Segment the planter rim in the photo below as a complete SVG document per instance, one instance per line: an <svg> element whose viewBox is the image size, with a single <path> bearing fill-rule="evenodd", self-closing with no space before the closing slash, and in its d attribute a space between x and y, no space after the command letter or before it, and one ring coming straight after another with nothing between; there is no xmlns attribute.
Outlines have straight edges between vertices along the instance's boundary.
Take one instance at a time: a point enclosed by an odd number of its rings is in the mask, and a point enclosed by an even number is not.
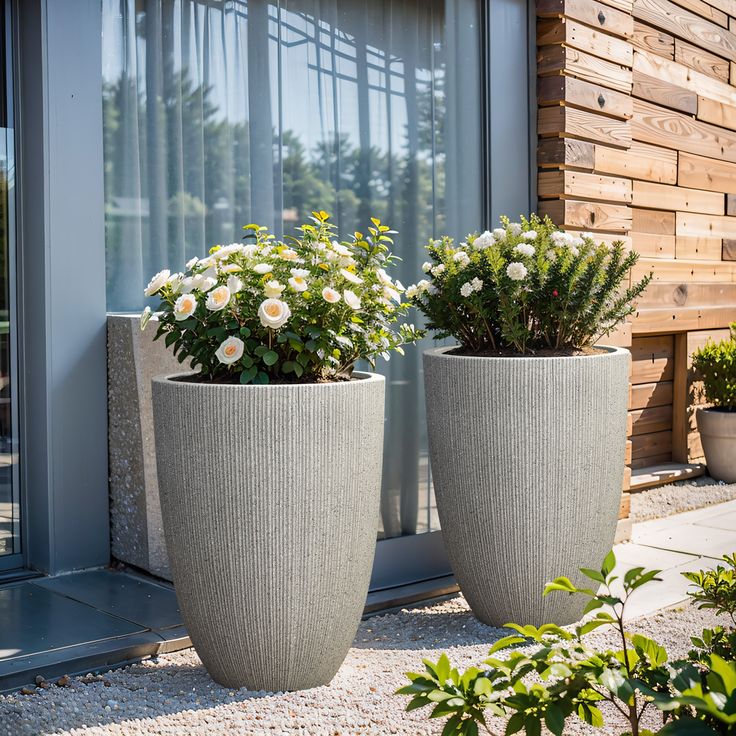
<svg viewBox="0 0 736 736"><path fill-rule="evenodd" d="M156 375L152 380L154 384L170 384L190 387L195 386L206 390L233 391L239 391L248 390L252 391L273 390L297 390L306 388L327 389L340 386L347 387L385 381L385 376L376 373L363 371L354 371L352 380L346 381L325 382L319 383L286 383L264 384L227 384L194 382L175 380L185 376L197 375L195 371L183 371L172 374Z"/></svg>
<svg viewBox="0 0 736 736"><path fill-rule="evenodd" d="M596 354L565 356L489 356L465 355L448 355L449 351L456 349L459 345L451 345L426 350L422 353L427 357L448 359L454 361L460 360L471 361L484 361L520 362L527 363L531 360L535 362L570 361L597 361L608 358L614 355L629 355L629 350L625 348L614 346L596 345L600 352Z"/></svg>
<svg viewBox="0 0 736 736"><path fill-rule="evenodd" d="M736 409L733 410L729 410L718 407L712 406L707 407L696 407L697 411L716 415L736 416Z"/></svg>

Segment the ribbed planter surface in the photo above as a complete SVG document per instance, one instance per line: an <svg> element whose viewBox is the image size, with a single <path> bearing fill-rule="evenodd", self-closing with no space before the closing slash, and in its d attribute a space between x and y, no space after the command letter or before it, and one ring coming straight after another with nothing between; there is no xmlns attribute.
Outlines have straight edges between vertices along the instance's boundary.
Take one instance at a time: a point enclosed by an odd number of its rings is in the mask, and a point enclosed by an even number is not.
<svg viewBox="0 0 736 736"><path fill-rule="evenodd" d="M729 483L736 483L736 412L730 412L713 409L697 409L697 422L709 474L714 478Z"/></svg>
<svg viewBox="0 0 736 736"><path fill-rule="evenodd" d="M547 622L566 624L580 619L584 598L556 592L542 599L544 584L561 574L582 585L585 580L578 571L581 566L597 569L614 541L623 480L626 434L629 352L613 347L596 355L567 357L498 358L447 355L452 348L439 348L423 353L431 465L443 537L456 578L475 615L486 624L501 625L510 622L539 625Z"/></svg>
<svg viewBox="0 0 736 736"><path fill-rule="evenodd" d="M227 687L274 691L303 689L329 683L341 664L355 636L367 594L376 540L381 478L385 379L374 374L356 374L356 380L344 383L254 386L200 384L163 377L153 379L153 401L158 472L164 528L173 578L184 622L198 653L213 679Z"/></svg>

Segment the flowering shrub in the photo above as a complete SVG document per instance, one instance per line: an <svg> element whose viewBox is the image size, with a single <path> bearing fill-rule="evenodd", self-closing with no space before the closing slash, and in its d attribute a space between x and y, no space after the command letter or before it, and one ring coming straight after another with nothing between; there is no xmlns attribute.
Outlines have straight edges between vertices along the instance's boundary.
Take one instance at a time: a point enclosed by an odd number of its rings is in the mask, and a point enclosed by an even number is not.
<svg viewBox="0 0 736 736"><path fill-rule="evenodd" d="M715 406L728 411L736 411L736 323L732 323L731 328L731 338L717 343L710 341L703 347L693 353L693 366L703 381L703 390L707 401Z"/></svg>
<svg viewBox="0 0 736 736"><path fill-rule="evenodd" d="M548 218L533 216L516 224L502 217L502 226L493 231L471 236L457 247L449 236L432 242L428 246L430 258L422 267L428 277L407 288L407 296L426 315L428 326L438 332L437 337L454 337L467 353L507 351L528 355L542 349L573 350L584 348L609 332L635 310L631 302L641 294L651 279L651 275L626 289L621 287L639 256L635 253L626 253L622 243L596 245L591 234L573 234L558 230Z"/></svg>
<svg viewBox="0 0 736 736"><path fill-rule="evenodd" d="M443 653L436 662L424 658L424 671L406 674L410 682L395 693L412 698L405 710L430 707L429 718L446 718L442 736L478 736L481 728L492 736L503 733L507 736L522 731L528 736L540 736L543 728L556 736L564 735L568 719L581 720L594 727L604 726L604 716L599 706L606 702L627 720L629 728L620 736L711 736L736 733L736 662L723 656L729 650L691 652L690 660L669 660L666 650L653 639L626 631L623 613L633 592L660 579L657 571L637 567L618 574L614 552L607 554L600 570L580 569L592 582L591 588L577 588L567 577L559 577L546 585L544 595L554 592L587 596L586 619L568 629L549 623L540 627L505 624L516 633L498 640L490 649L489 656L481 665L460 672ZM615 649L596 649L583 636L602 627L610 627L619 641ZM654 732L643 728L642 715L655 707L662 712L662 728ZM507 719L502 730L492 730L487 715ZM707 631L703 633L710 644L713 632ZM704 647L700 639L692 638L696 647ZM621 733L611 727L605 733Z"/></svg>
<svg viewBox="0 0 736 736"><path fill-rule="evenodd" d="M310 223L300 226L300 236L281 243L263 227L248 224L245 229L254 242L213 247L206 258L189 260L183 273L163 271L153 277L144 294L160 298L156 339L163 337L182 363L187 357L208 381L252 383L335 380L348 377L357 359L366 359L371 365L379 354L388 359L391 350L402 352L401 344L415 341L420 336L412 325L392 326L410 306L400 301L403 287L386 273L395 258L387 251L394 232L374 218L366 236L356 231L349 242L337 242L327 212L314 212ZM153 314L148 306L141 317L142 330Z"/></svg>

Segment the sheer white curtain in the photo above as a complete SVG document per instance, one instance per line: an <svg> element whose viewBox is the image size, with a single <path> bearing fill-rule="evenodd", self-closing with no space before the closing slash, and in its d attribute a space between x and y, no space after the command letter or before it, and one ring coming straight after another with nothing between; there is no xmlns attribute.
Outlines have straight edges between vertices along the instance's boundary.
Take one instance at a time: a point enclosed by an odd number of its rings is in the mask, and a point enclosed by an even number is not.
<svg viewBox="0 0 736 736"><path fill-rule="evenodd" d="M480 141L481 128L478 2L468 0L103 0L103 46L108 298L109 310L131 310L143 307L142 290L148 276L163 267L175 268L212 245L239 239L242 225L255 221L272 227L278 235L290 231L314 209L328 209L346 233L364 227L372 215L380 218L399 231L395 250L402 259L399 277L406 284L418 279L426 241L446 231L459 237L482 226ZM420 370L421 348L411 348L405 357L379 367L389 380L382 528L385 537L434 529Z"/></svg>

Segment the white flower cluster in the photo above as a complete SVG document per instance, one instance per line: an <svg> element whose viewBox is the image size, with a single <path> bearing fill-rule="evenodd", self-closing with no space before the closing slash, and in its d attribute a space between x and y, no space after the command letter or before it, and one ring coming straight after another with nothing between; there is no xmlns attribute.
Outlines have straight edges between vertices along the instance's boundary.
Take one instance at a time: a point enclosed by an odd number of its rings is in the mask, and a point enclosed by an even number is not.
<svg viewBox="0 0 736 736"><path fill-rule="evenodd" d="M473 293L482 290L483 282L480 278L476 277L469 282L465 282L461 287L460 291L462 296L467 298Z"/></svg>
<svg viewBox="0 0 736 736"><path fill-rule="evenodd" d="M186 263L186 272L173 274L168 270L162 270L154 276L144 290L145 297L159 296L163 310L157 314L180 334L183 330L201 330L203 337L220 328L227 333L233 321L251 334L259 326L273 334L298 317L300 325L318 325L330 309L338 310L330 319L332 339L336 345L353 347L353 339L335 331L339 327L349 333L363 335L366 342L385 352L393 346L385 336L385 327L401 303L402 285L393 279L379 263L390 263L385 257L357 260L358 249L325 237L307 236L292 246L277 241L262 228L249 226L256 236L256 243L236 243L214 247L206 258L192 258ZM213 355L220 364L228 367L242 360L247 346L241 336L231 334L223 338ZM147 306L141 316L141 329L145 328L154 313ZM320 353L326 362L337 362L331 349ZM375 230L375 239L390 230L378 223ZM269 350L274 340L268 339Z"/></svg>

